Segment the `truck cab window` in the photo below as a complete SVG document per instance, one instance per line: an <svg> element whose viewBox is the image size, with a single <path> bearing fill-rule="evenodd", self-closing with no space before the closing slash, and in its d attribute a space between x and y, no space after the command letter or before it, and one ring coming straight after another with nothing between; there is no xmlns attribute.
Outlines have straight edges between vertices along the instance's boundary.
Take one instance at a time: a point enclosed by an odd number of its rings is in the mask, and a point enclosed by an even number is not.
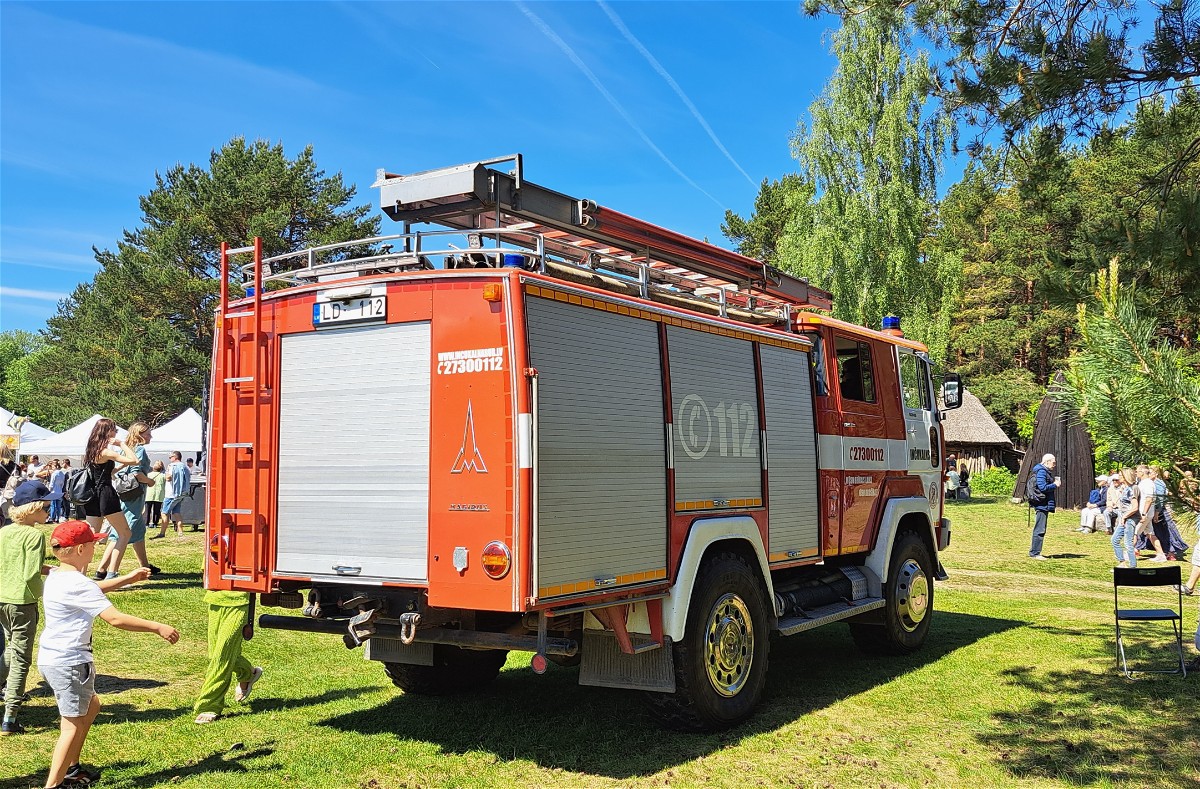
<svg viewBox="0 0 1200 789"><path fill-rule="evenodd" d="M911 353L900 352L901 387L905 408L913 410L929 410L932 406L926 376L926 363Z"/></svg>
<svg viewBox="0 0 1200 789"><path fill-rule="evenodd" d="M823 340L820 334L815 332L808 332L802 335L814 344L809 354L810 364L813 373L814 391L817 396L825 396L829 395L827 383Z"/></svg>
<svg viewBox="0 0 1200 789"><path fill-rule="evenodd" d="M874 403L876 399L874 383L871 350L868 343L839 338L835 342L839 380L839 388L842 399Z"/></svg>

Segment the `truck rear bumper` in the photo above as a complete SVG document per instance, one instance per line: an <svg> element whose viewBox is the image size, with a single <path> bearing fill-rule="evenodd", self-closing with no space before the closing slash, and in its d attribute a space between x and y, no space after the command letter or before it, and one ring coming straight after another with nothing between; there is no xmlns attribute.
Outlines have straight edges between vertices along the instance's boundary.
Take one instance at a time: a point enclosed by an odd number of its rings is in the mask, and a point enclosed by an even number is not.
<svg viewBox="0 0 1200 789"><path fill-rule="evenodd" d="M414 643L442 644L466 648L538 652L538 638L532 635L524 636L483 631L472 631L442 628L429 628L416 630ZM273 615L265 614L258 618L259 627L341 635L348 634L348 619L314 619L306 617ZM571 656L578 653L578 643L572 639L558 638L546 638L545 654ZM398 625L380 623L375 626L375 636L390 639L401 639L402 628Z"/></svg>

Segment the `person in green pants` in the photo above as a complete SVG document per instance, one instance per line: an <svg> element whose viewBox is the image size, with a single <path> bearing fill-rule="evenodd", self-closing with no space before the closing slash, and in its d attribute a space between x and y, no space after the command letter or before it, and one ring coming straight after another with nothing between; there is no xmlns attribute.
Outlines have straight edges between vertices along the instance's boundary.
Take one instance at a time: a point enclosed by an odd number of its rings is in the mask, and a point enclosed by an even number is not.
<svg viewBox="0 0 1200 789"><path fill-rule="evenodd" d="M250 594L236 591L209 591L204 595L208 608L208 649L209 661L203 685L194 707L196 724L212 723L224 709L225 697L232 680L236 676L238 682L234 700L241 702L248 698L254 685L263 674L263 668L254 666L242 655L243 642L253 636L253 625Z"/></svg>
<svg viewBox="0 0 1200 789"><path fill-rule="evenodd" d="M0 642L8 645L0 650L0 690L4 690L4 713L0 728L0 735L22 734L26 729L16 720L25 695L25 687L34 649L34 641L39 619L38 602L43 594L43 577L50 571L46 563L48 543L43 532L35 527L48 521L51 492L39 480L28 480L18 485L13 494L10 515L14 523L0 530Z"/></svg>

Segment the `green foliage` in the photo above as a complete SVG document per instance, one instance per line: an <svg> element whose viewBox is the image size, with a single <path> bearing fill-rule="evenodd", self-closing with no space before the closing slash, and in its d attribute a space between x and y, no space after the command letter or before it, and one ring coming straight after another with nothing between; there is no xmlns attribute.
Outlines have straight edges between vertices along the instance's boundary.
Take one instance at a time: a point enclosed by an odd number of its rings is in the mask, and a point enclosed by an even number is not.
<svg viewBox="0 0 1200 789"><path fill-rule="evenodd" d="M1079 412L1092 434L1105 443L1117 457L1132 459L1158 459L1171 469L1174 479L1182 478L1182 471L1200 468L1200 374L1186 363L1180 350L1160 337L1156 320L1138 311L1132 287L1120 283L1116 262L1098 275L1093 298L1078 309L1082 340L1080 350L1072 356L1067 374L1067 388L1056 395Z"/></svg>
<svg viewBox="0 0 1200 789"><path fill-rule="evenodd" d="M815 193L812 184L795 174L787 174L777 181L763 180L755 203L753 216L747 220L728 210L721 228L724 235L733 242L740 253L777 266L780 246L793 246L813 231L813 213L811 203Z"/></svg>
<svg viewBox="0 0 1200 789"><path fill-rule="evenodd" d="M970 486L973 494L989 495L1009 497L1016 486L1016 475L1004 467L996 466L974 474L970 477Z"/></svg>
<svg viewBox="0 0 1200 789"><path fill-rule="evenodd" d="M1161 331L1186 350L1200 326L1194 306L1200 297L1200 267L1195 264L1195 236L1200 225L1200 164L1186 164L1171 177L1170 189L1162 174L1164 161L1177 161L1200 133L1200 100L1194 90L1184 90L1169 107L1161 101L1144 102L1130 122L1095 138L1086 148L1066 147L1061 136L1047 131L1025 137L1007 158L985 150L943 200L937 245L962 259L964 286L954 318L951 360L1007 432L1017 428L1023 413L1065 361L1078 336L1075 304L1088 297L1092 275L1116 253L1122 256L1122 280L1137 282L1137 306L1156 321Z"/></svg>
<svg viewBox="0 0 1200 789"><path fill-rule="evenodd" d="M1018 417L1018 434L1022 440L1029 444L1032 440L1036 424L1036 415L1040 405L1040 399L1029 403L1025 411Z"/></svg>
<svg viewBox="0 0 1200 789"><path fill-rule="evenodd" d="M356 192L337 175L328 177L316 167L311 146L290 160L281 146L236 138L211 154L207 168L179 165L155 177L155 188L141 198L142 224L134 230L125 232L115 251L95 250L101 269L90 283L80 285L47 323L48 346L29 368L30 381L56 383L21 395L23 412L49 415L48 424L72 424L98 411L123 423L139 418L157 422L190 406L199 408L209 372L220 243L244 244L261 235L266 256L314 245L348 241L376 234L378 220L367 218L369 206L347 207Z"/></svg>
<svg viewBox="0 0 1200 789"><path fill-rule="evenodd" d="M1010 142L1036 127L1059 127L1080 135L1099 131L1112 118L1143 97L1176 91L1188 80L1200 77L1200 23L1192 0L1171 0L1151 5L1119 0L1064 0L1056 3L940 0L806 0L808 11L827 10L846 16L877 8L910 10L914 23L948 55L939 70L939 93L950 109L961 111L967 120L985 130L998 126ZM1135 45L1133 31L1141 21L1151 34Z"/></svg>
<svg viewBox="0 0 1200 789"><path fill-rule="evenodd" d="M7 392L11 376L24 374L23 366L13 367L15 363L39 350L44 344L43 338L36 334L21 330L10 330L0 333L0 405L12 411L17 411L9 404L13 402ZM18 387L24 384L13 384Z"/></svg>
<svg viewBox="0 0 1200 789"><path fill-rule="evenodd" d="M910 36L894 14L874 12L846 19L832 41L839 65L819 100L810 107L812 126L800 124L791 142L801 173L763 184L752 218L745 220L729 212L723 230L745 254L759 256L834 293L834 315L864 325L878 326L885 313L901 315L908 335L927 343L936 360L944 357L959 276L957 258L925 243L936 218L936 180L951 129L948 118L928 110L926 98L931 73L926 55L909 56Z"/></svg>

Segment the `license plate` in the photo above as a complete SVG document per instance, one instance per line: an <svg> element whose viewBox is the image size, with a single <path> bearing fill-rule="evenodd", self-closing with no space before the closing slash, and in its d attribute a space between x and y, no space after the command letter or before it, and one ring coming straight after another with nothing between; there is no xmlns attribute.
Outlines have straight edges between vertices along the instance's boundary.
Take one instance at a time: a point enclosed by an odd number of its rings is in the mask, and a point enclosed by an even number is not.
<svg viewBox="0 0 1200 789"><path fill-rule="evenodd" d="M386 319L386 294L368 297L342 301L319 302L314 304L313 313L313 325L321 325Z"/></svg>

